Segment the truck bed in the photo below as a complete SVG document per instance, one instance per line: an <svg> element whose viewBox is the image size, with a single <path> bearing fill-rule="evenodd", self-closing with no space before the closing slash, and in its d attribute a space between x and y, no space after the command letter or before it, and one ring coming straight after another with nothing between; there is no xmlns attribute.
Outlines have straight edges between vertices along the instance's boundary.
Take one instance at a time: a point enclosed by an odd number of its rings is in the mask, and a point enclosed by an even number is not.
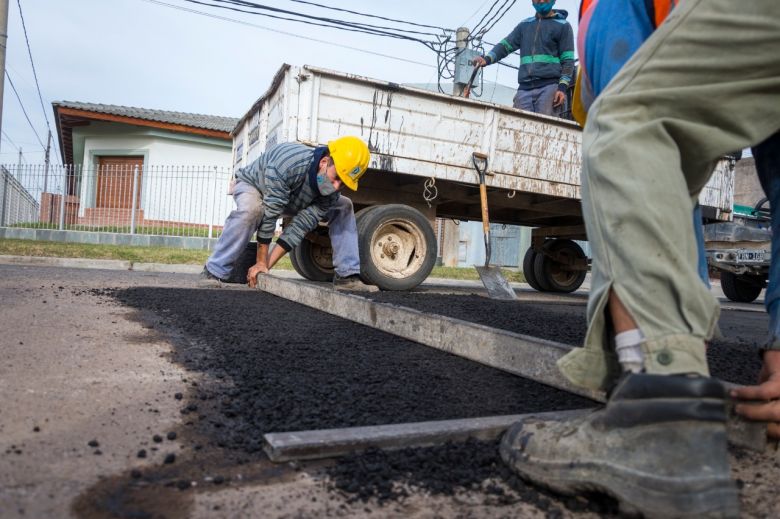
<svg viewBox="0 0 780 519"><path fill-rule="evenodd" d="M427 198L432 205L427 215L472 220L479 220L478 178L471 161L473 151L488 155L488 184L491 222L535 226L581 226L580 184L581 129L573 122L471 99L460 98L396 84L309 66L284 65L280 68L267 92L255 102L234 130L234 166L240 167L254 160L267 146L286 141L323 144L341 135L357 135L367 141L372 152L371 169L361 181L360 191L348 194L358 206L388 203L406 203L425 210ZM730 220L733 197L734 163L724 159L699 197L708 220ZM422 186L427 179L433 179L434 189Z"/></svg>

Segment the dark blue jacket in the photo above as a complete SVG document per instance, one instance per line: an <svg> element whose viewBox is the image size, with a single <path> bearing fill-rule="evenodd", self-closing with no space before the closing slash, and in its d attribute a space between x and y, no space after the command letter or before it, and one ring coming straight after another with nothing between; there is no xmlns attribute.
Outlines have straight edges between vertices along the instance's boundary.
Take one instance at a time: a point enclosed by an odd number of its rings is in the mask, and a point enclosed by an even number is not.
<svg viewBox="0 0 780 519"><path fill-rule="evenodd" d="M484 56L488 64L496 63L508 55L518 50L520 51L521 63L518 74L519 89L528 90L557 83L560 90L565 91L573 81L574 65L574 41L572 27L566 20L568 12L564 10L555 10L553 16L543 18L538 15L524 20L514 28L512 32Z"/></svg>

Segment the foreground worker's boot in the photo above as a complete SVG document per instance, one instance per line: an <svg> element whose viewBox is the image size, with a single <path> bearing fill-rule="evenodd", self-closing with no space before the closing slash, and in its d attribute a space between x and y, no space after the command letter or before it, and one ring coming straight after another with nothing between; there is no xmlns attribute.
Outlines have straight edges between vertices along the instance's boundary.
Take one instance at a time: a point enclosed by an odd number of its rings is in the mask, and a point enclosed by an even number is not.
<svg viewBox="0 0 780 519"><path fill-rule="evenodd" d="M341 291L370 292L376 292L380 289L375 286L364 283L357 274L344 277L341 277L337 275L334 275L333 284L334 289Z"/></svg>
<svg viewBox="0 0 780 519"><path fill-rule="evenodd" d="M602 492L617 498L623 511L640 512L647 517L669 518L678 517L738 517L738 492L730 477L727 454L725 390L714 378L631 374L622 379L614 391L605 408L570 421L545 421L531 418L514 424L503 437L500 448L502 459L525 479L560 493Z"/></svg>
<svg viewBox="0 0 780 519"><path fill-rule="evenodd" d="M198 278L198 286L202 288L220 288L225 281L215 276L204 266L204 267Z"/></svg>

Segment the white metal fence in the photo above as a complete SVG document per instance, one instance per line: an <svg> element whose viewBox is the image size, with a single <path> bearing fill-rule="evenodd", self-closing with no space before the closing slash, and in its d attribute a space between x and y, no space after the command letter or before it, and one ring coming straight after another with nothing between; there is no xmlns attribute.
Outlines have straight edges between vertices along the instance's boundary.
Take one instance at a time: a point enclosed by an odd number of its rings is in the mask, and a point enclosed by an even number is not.
<svg viewBox="0 0 780 519"><path fill-rule="evenodd" d="M221 233L222 225L233 207L232 197L226 193L233 170L228 167L186 166L160 166L121 164L96 167L41 165L26 165L2 166L2 178L0 182L0 227L15 227L173 236L215 238Z"/></svg>
<svg viewBox="0 0 780 519"><path fill-rule="evenodd" d="M0 226L10 226L34 220L36 219L39 212L40 204L14 175L4 167L0 167Z"/></svg>

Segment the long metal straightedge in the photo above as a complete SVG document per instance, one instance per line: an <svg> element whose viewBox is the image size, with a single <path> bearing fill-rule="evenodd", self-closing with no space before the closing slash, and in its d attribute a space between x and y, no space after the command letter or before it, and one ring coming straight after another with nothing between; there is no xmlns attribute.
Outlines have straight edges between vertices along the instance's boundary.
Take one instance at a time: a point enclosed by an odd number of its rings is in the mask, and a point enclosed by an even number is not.
<svg viewBox="0 0 780 519"><path fill-rule="evenodd" d="M472 438L488 441L498 439L510 425L522 419L532 417L560 420L576 417L592 411L592 409L484 417L465 419L421 422L319 430L264 434L264 450L272 461L277 462L318 459L343 456L370 448L379 448L387 450L440 445L446 442L457 442Z"/></svg>
<svg viewBox="0 0 780 519"><path fill-rule="evenodd" d="M259 275L257 287L265 292L395 335L554 387L599 401L605 401L604 393L586 390L568 383L560 374L555 362L572 348L566 345L434 314L427 314L416 310L378 302L304 282L279 278L272 275Z"/></svg>

